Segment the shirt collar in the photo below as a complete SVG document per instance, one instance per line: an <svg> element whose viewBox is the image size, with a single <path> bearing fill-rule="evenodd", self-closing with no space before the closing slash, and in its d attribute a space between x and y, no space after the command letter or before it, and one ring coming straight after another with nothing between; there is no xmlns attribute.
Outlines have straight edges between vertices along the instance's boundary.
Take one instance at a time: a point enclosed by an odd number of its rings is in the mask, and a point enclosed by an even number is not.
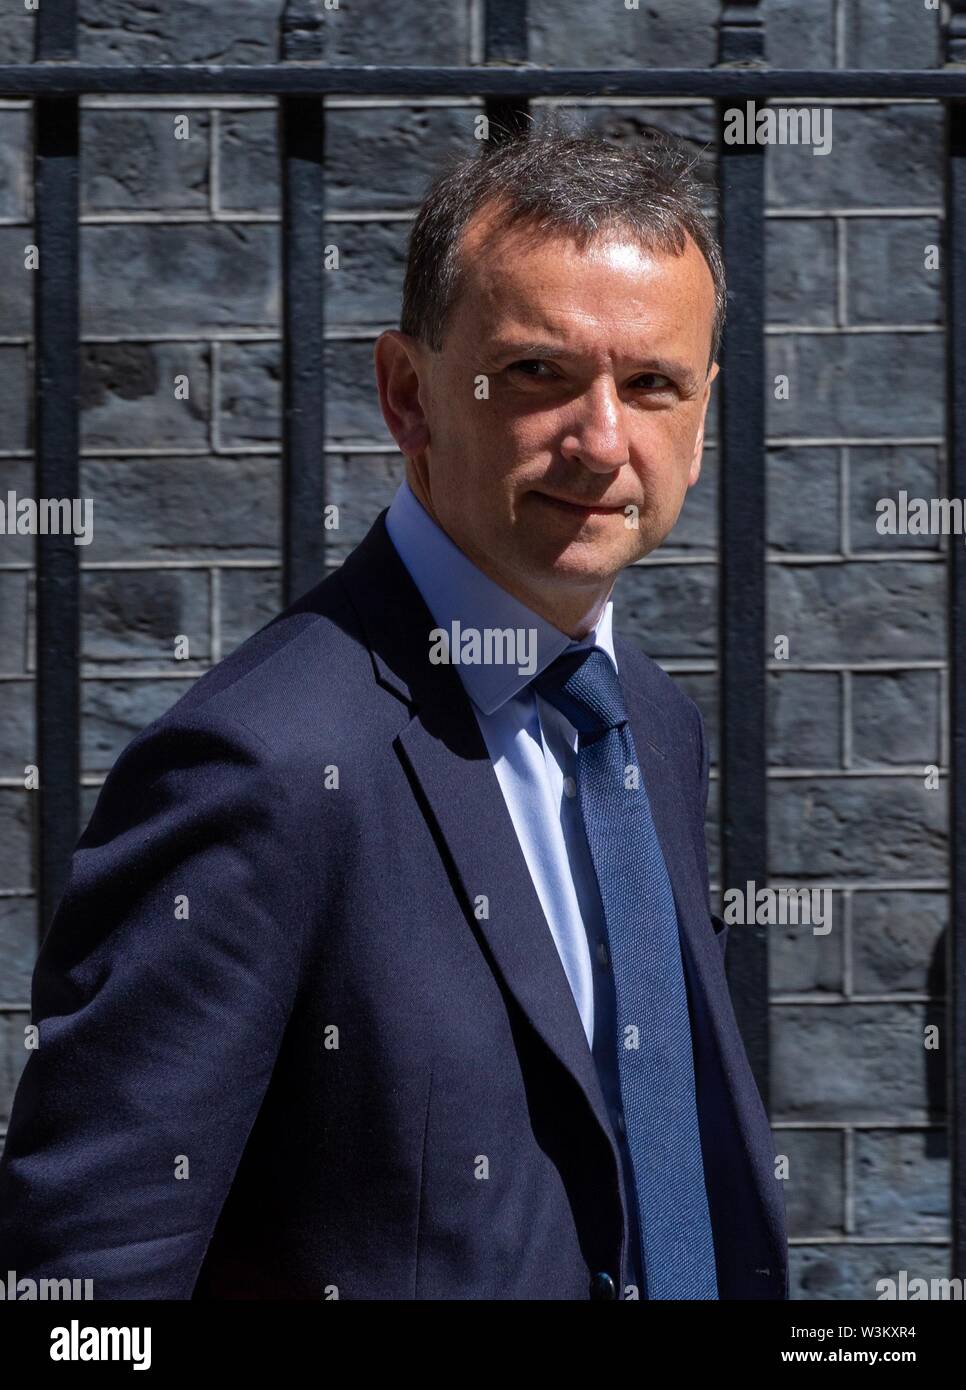
<svg viewBox="0 0 966 1390"><path fill-rule="evenodd" d="M515 664L456 661L456 669L470 698L484 714L490 714L516 695L565 650L600 646L618 667L612 639L612 602L609 598L595 627L577 642L536 613L481 571L426 511L404 477L386 514L385 523L393 544L437 624L449 634L470 629L510 629L527 633L529 661Z"/></svg>

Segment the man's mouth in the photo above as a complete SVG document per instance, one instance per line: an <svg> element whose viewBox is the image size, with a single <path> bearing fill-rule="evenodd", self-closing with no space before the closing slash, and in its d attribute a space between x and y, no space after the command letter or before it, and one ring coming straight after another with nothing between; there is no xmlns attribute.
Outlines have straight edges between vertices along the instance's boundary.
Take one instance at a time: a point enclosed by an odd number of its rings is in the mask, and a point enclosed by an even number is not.
<svg viewBox="0 0 966 1390"><path fill-rule="evenodd" d="M540 492L535 493L545 502L562 511L578 516L623 514L624 506L606 506L598 504L577 502Z"/></svg>

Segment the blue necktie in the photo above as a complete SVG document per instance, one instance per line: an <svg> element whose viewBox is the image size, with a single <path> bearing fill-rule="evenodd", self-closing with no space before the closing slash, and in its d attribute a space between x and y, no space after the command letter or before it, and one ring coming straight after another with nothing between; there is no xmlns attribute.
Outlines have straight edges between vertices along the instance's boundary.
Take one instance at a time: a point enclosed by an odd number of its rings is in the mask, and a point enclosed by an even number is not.
<svg viewBox="0 0 966 1390"><path fill-rule="evenodd" d="M615 987L617 1065L626 1131L634 1173L647 1299L717 1299L715 1260L699 1132L688 1005L676 910L671 886L636 755L617 672L608 654L598 646L568 650L533 681L533 688L564 714L578 732L577 795L601 896Z"/></svg>

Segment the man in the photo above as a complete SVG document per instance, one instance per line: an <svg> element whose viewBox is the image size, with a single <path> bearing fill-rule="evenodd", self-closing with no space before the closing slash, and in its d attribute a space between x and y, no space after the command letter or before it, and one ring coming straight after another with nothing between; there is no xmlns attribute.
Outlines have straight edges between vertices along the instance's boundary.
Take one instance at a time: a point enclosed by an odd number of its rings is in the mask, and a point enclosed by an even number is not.
<svg viewBox="0 0 966 1390"><path fill-rule="evenodd" d="M710 914L703 828L709 760L697 709L650 659L611 629L614 578L665 539L697 477L725 301L722 266L685 160L668 145L639 154L549 130L460 163L435 183L413 228L400 329L378 339L375 363L383 415L406 461L406 482L341 568L241 646L127 747L106 781L34 974L33 1019L40 1033L18 1089L0 1174L0 1264L26 1276L93 1278L95 1298L780 1299L788 1296L784 1210L769 1127L734 1020L723 967L725 925Z"/></svg>

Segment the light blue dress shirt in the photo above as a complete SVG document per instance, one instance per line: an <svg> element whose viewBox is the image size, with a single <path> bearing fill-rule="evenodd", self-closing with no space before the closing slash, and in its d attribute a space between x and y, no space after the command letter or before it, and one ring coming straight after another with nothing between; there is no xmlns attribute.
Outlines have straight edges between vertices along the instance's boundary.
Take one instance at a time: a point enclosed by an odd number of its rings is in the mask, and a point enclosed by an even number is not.
<svg viewBox="0 0 966 1390"><path fill-rule="evenodd" d="M548 622L483 573L428 514L404 478L388 510L385 523L391 539L439 629L518 630L531 635L525 662L455 662L484 738L518 840L572 992L593 1056L622 1159L629 1212L628 1275L644 1294L634 1176L625 1130L617 1066L615 1007L603 907L576 794L577 731L561 712L530 688L530 682L563 651L597 645L617 664L612 638L612 601L608 599L595 627L578 641Z"/></svg>
<svg viewBox="0 0 966 1390"><path fill-rule="evenodd" d="M577 732L564 715L530 688L529 683L564 650L599 645L617 666L611 635L612 603L609 599L595 628L578 642L548 622L484 574L431 518L404 479L385 517L388 534L439 627L449 632L454 621L463 629L520 629L536 633L534 669L521 673L517 665L456 663L456 669L471 700L519 842L571 988L590 1047L594 1044L593 954L606 939L600 897L576 795Z"/></svg>

